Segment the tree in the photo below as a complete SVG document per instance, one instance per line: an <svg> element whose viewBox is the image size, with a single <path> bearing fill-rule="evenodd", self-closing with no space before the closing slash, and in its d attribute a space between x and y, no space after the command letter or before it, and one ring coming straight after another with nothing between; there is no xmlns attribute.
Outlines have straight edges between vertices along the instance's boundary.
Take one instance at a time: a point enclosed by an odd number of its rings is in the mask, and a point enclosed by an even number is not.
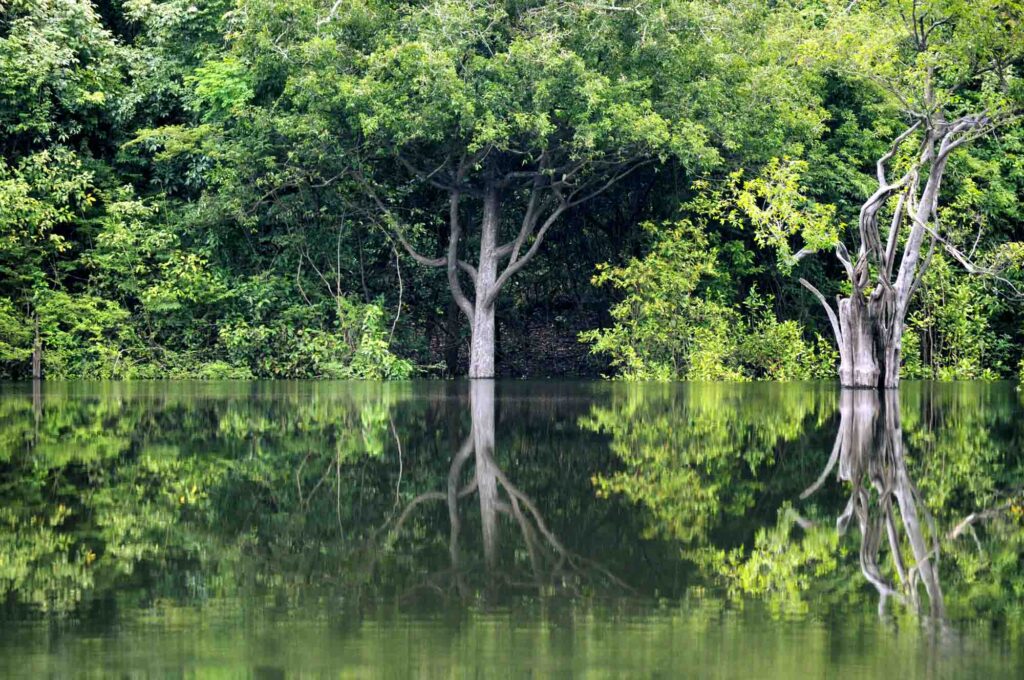
<svg viewBox="0 0 1024 680"><path fill-rule="evenodd" d="M643 167L669 155L693 162L710 153L704 132L659 100L650 74L623 63L641 38L636 26L618 12L595 9L579 2L554 5L432 2L418 8L396 9L388 30L380 30L357 58L355 71L336 80L337 101L349 115L352 139L359 139L351 169L412 258L423 265L445 269L451 294L471 326L470 377L494 377L495 304L502 289L535 258L548 232L569 213ZM446 205L447 252L437 257L420 254L395 202L407 181L439 193ZM337 3L324 24L348 24ZM478 249L472 258L464 253L469 246Z"/></svg>
<svg viewBox="0 0 1024 680"><path fill-rule="evenodd" d="M914 0L881 0L833 4L811 17L812 25L822 25L805 44L809 62L875 89L890 118L905 125L875 164L875 187L860 208L855 256L838 240L835 253L844 270L850 289L833 310L815 285L800 279L825 308L840 350L840 380L844 386L892 388L898 386L902 337L910 304L939 244L972 273L992 272L992 266L977 266L945 235L940 219L940 195L948 164L956 150L1016 119L1021 108L1024 86L1017 73L1024 55L1023 9L1017 3ZM787 239L798 232L808 236L807 225L785 215L794 190L785 173L750 184L741 200L764 242L780 247L787 268L820 249L821 243L805 238L805 246L790 255Z"/></svg>

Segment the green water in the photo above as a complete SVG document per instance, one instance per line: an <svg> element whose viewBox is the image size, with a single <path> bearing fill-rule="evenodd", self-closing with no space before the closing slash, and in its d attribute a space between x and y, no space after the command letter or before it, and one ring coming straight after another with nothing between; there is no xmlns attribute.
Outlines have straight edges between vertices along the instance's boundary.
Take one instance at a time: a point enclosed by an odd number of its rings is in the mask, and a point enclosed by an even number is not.
<svg viewBox="0 0 1024 680"><path fill-rule="evenodd" d="M260 677L803 677L1024 678L1024 403L1013 383L905 384L898 393L843 392L831 385L627 385L591 382L479 382L467 383L78 383L0 385L0 676Z"/></svg>

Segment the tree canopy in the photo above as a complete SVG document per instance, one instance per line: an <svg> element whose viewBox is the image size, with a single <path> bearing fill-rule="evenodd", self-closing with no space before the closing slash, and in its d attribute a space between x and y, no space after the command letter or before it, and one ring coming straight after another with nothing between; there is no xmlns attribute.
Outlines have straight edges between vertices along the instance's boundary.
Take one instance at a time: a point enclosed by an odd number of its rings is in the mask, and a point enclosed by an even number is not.
<svg viewBox="0 0 1024 680"><path fill-rule="evenodd" d="M0 370L9 376L86 377L406 377L412 375L614 375L627 378L778 379L828 377L838 361L853 376L854 346L878 345L871 373L944 378L1011 376L1022 360L1021 248L1021 10L1015 3L900 0L765 3L754 0L428 2L281 0L110 2L7 2L0 11ZM886 320L886 334L854 318Z"/></svg>

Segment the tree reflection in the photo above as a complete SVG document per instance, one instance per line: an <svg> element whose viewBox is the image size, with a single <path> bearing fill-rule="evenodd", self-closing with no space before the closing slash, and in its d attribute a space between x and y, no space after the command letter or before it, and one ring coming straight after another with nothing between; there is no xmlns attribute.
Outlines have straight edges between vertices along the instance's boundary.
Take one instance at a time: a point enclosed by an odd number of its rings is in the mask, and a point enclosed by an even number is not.
<svg viewBox="0 0 1024 680"><path fill-rule="evenodd" d="M880 594L879 611L883 613L887 598L894 596L911 604L915 610L920 608L918 581L922 582L928 597L930 614L941 619L946 613L937 568L940 555L939 538L934 521L907 471L897 391L855 390L843 389L840 399L840 422L834 448L823 473L815 483L800 495L803 500L818 490L838 462L838 479L851 485L849 500L836 522L838 532L843 535L852 519L856 518L860 533L859 566L864 576ZM884 536L887 540L898 583L894 585L882 572L878 562ZM900 525L914 561L908 568L902 545ZM922 527L922 516L928 527Z"/></svg>
<svg viewBox="0 0 1024 680"><path fill-rule="evenodd" d="M999 617L1024 633L1022 601L1009 593L1024 593L1024 421L1017 395L1007 386L904 384L900 393L840 392L825 385L539 385L476 381L407 385L298 383L41 385L39 390L8 386L0 394L0 595L8 604L59 615L79 613L88 603L165 598L179 602L271 592L305 593L320 587L356 606L438 592L445 600L626 591L619 574L642 594L673 600L690 586L724 585L735 597L763 597L779 615L800 615L838 604L902 601L937 618Z"/></svg>
<svg viewBox="0 0 1024 680"><path fill-rule="evenodd" d="M486 592L582 592L619 583L611 573L567 548L555 527L585 525L604 505L594 501L580 508L595 460L558 443L588 444L578 433L551 428L567 402L556 393L532 396L511 385L504 401L506 463L496 455L497 406L493 381L415 385L287 383L180 384L43 384L32 393L15 385L0 395L0 596L7 604L64 617L101 598L116 599L126 588L146 597L195 598L234 596L246 589L337 588L352 603L438 588L466 599ZM545 493L537 501L522 480ZM518 481L505 472L514 464ZM461 446L456 438L470 424Z"/></svg>
<svg viewBox="0 0 1024 680"><path fill-rule="evenodd" d="M1011 385L909 383L897 391L878 392L797 386L744 387L691 385L622 389L608 405L595 406L583 425L609 435L622 469L594 477L598 495L627 497L647 514L648 536L674 538L703 577L722 584L735 599L758 597L778 616L796 616L861 601L865 585L877 594L880 612L894 599L935 620L990 616L1003 618L1012 629L1023 610L1011 593L1024 592L1024 455L1024 420Z"/></svg>
<svg viewBox="0 0 1024 680"><path fill-rule="evenodd" d="M428 577L424 583L414 585L412 591L425 588L447 595L453 592L463 598L473 595L481 582L485 589L504 586L527 587L542 595L561 591L578 594L583 588L611 586L626 590L628 586L602 566L569 550L548 525L536 502L509 479L495 460L495 382L486 378L470 381L471 430L451 460L445 491L422 492L407 503L392 526L385 525L390 541L395 541L416 509L429 501L446 502L449 528L448 550L450 558L450 568ZM459 503L475 494L478 500L483 569L468 568L461 557L465 510ZM508 524L517 528L519 545L525 548L526 565L520 565L515 555L521 551L513 549L509 565L500 564L501 517L507 517ZM469 481L463 482L467 465L472 460L472 474Z"/></svg>
<svg viewBox="0 0 1024 680"><path fill-rule="evenodd" d="M746 385L716 383L673 385L620 385L609 405L596 405L581 426L610 436L612 450L623 463L623 469L595 475L595 485L600 496L622 495L650 511L648 537L670 537L692 545L704 544L730 520L747 515L763 498L774 496L777 483L794 473L787 468L780 477L774 472L782 450L799 442L829 418L835 406L835 392L825 386L768 384Z"/></svg>
<svg viewBox="0 0 1024 680"><path fill-rule="evenodd" d="M157 384L33 384L31 394L14 391L0 397L0 599L60 616L74 612L85 600L150 581L184 592L206 593L206 582L226 583L217 572L230 572L255 554L278 553L283 545L293 552L325 524L349 522L355 506L351 487L340 483L341 469L382 456L389 410L402 396L401 388L364 385L337 392L315 384ZM315 506L331 478L337 481L328 512Z"/></svg>

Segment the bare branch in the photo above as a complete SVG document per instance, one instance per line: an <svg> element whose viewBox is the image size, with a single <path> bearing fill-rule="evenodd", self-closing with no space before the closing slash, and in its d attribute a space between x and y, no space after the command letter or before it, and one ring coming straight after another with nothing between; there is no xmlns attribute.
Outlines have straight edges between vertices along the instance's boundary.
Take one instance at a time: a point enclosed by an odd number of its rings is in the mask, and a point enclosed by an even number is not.
<svg viewBox="0 0 1024 680"><path fill-rule="evenodd" d="M818 490L834 467L839 458L845 436L845 430L841 426L835 440L833 449L824 469L816 481L800 494L799 498L802 500L807 498ZM821 300L825 300L822 296Z"/></svg>
<svg viewBox="0 0 1024 680"><path fill-rule="evenodd" d="M499 259L510 254L510 262L516 262L519 253L526 240L536 227L539 216L539 210L540 198L543 191L544 176L539 174L535 178L525 214L518 234L515 240L499 247L496 252Z"/></svg>
<svg viewBox="0 0 1024 680"><path fill-rule="evenodd" d="M582 186L575 191L569 194L569 201L567 207L573 207L589 200L602 193L641 167L648 165L654 162L655 158L648 158L632 164L623 171L615 175L610 178L598 188L585 195L581 198L573 199L578 193L586 188L586 184Z"/></svg>
<svg viewBox="0 0 1024 680"><path fill-rule="evenodd" d="M974 263L961 251L926 223L921 223L922 228L931 235L933 239L942 244L944 248L969 274L987 276L999 281L1007 286L1012 290L1016 296L1023 296L1012 281L1000 276L1001 270L979 266Z"/></svg>
<svg viewBox="0 0 1024 680"><path fill-rule="evenodd" d="M609 178L598 187L579 198L574 198L581 192L587 189L587 184L580 186L566 197L562 197L537 231L533 242L523 257L518 257L519 250L532 232L532 228L521 232L512 248L510 261L503 272L496 280L483 304L492 304L503 286L536 255L548 230L565 211L595 197L643 166L651 163L656 159L650 158L635 162ZM565 185L564 175L562 180L550 184L558 196L558 185ZM535 223L537 217L531 217Z"/></svg>
<svg viewBox="0 0 1024 680"><path fill-rule="evenodd" d="M535 256L541 245L548 230L567 209L569 204L563 201L557 206L540 227L531 246L522 257L510 262L502 273L495 281L484 302L487 305L492 304L503 286Z"/></svg>
<svg viewBox="0 0 1024 680"><path fill-rule="evenodd" d="M915 188L917 184L917 177L913 181L908 184L904 192L900 194L890 225L884 257L884 280L889 281L891 277L898 237L900 223L902 222L907 201L910 194Z"/></svg>
<svg viewBox="0 0 1024 680"><path fill-rule="evenodd" d="M850 257L849 252L842 240L837 243L835 253L837 258L844 267L847 275L853 285L857 285L854 267Z"/></svg>
<svg viewBox="0 0 1024 680"><path fill-rule="evenodd" d="M405 237L399 225L399 220L394 216L393 212L380 198L366 179L361 174L356 173L356 178L377 206L379 211L385 216L388 223L387 229L415 261L425 266L434 267L445 267L448 262L448 256L434 258L428 257L419 253ZM462 260L456 260L458 268L466 272L474 282L477 276L477 271L472 265Z"/></svg>
<svg viewBox="0 0 1024 680"><path fill-rule="evenodd" d="M405 238L400 229L393 227L391 231L399 242L410 256L418 263L430 267L442 267L446 266L448 261L447 256L433 258L427 257L417 252L414 248ZM456 264L461 270L468 274L474 282L477 276L477 269L464 260L459 259Z"/></svg>
<svg viewBox="0 0 1024 680"><path fill-rule="evenodd" d="M322 25L327 23L331 21L334 17L343 0L335 0L334 4L328 14L324 17L318 19L316 24L318 28Z"/></svg>
<svg viewBox="0 0 1024 680"><path fill-rule="evenodd" d="M816 250L806 247L802 247L801 249L791 256L791 260L795 263L797 263L804 259L804 258L817 252Z"/></svg>
<svg viewBox="0 0 1024 680"><path fill-rule="evenodd" d="M411 173L421 180L437 188L449 191L454 189L451 183L445 183L434 178L449 164L447 159L440 165L432 171L428 172L414 166L402 153L398 152L396 156L401 164Z"/></svg>
<svg viewBox="0 0 1024 680"><path fill-rule="evenodd" d="M965 530L977 522L997 516L1005 512L1011 507L1011 503L1007 503L1000 506L979 512L970 514L957 524L955 528L949 532L946 537L951 540L958 538Z"/></svg>
<svg viewBox="0 0 1024 680"><path fill-rule="evenodd" d="M466 297L458 278L458 246L461 235L461 226L459 212L460 193L454 190L450 195L450 220L449 243L447 258L447 275L451 291L456 303L471 323L474 315L474 304Z"/></svg>
<svg viewBox="0 0 1024 680"><path fill-rule="evenodd" d="M836 313L828 303L822 293L814 286L804 278L800 278L799 282L814 295L825 309L837 341L841 347L843 344L843 336L840 324Z"/></svg>
<svg viewBox="0 0 1024 680"><path fill-rule="evenodd" d="M919 119L912 125L895 139L887 152L883 156L879 158L876 164L876 174L878 182L881 187L887 186L885 169L885 165L895 154L904 141L920 127L922 121Z"/></svg>

